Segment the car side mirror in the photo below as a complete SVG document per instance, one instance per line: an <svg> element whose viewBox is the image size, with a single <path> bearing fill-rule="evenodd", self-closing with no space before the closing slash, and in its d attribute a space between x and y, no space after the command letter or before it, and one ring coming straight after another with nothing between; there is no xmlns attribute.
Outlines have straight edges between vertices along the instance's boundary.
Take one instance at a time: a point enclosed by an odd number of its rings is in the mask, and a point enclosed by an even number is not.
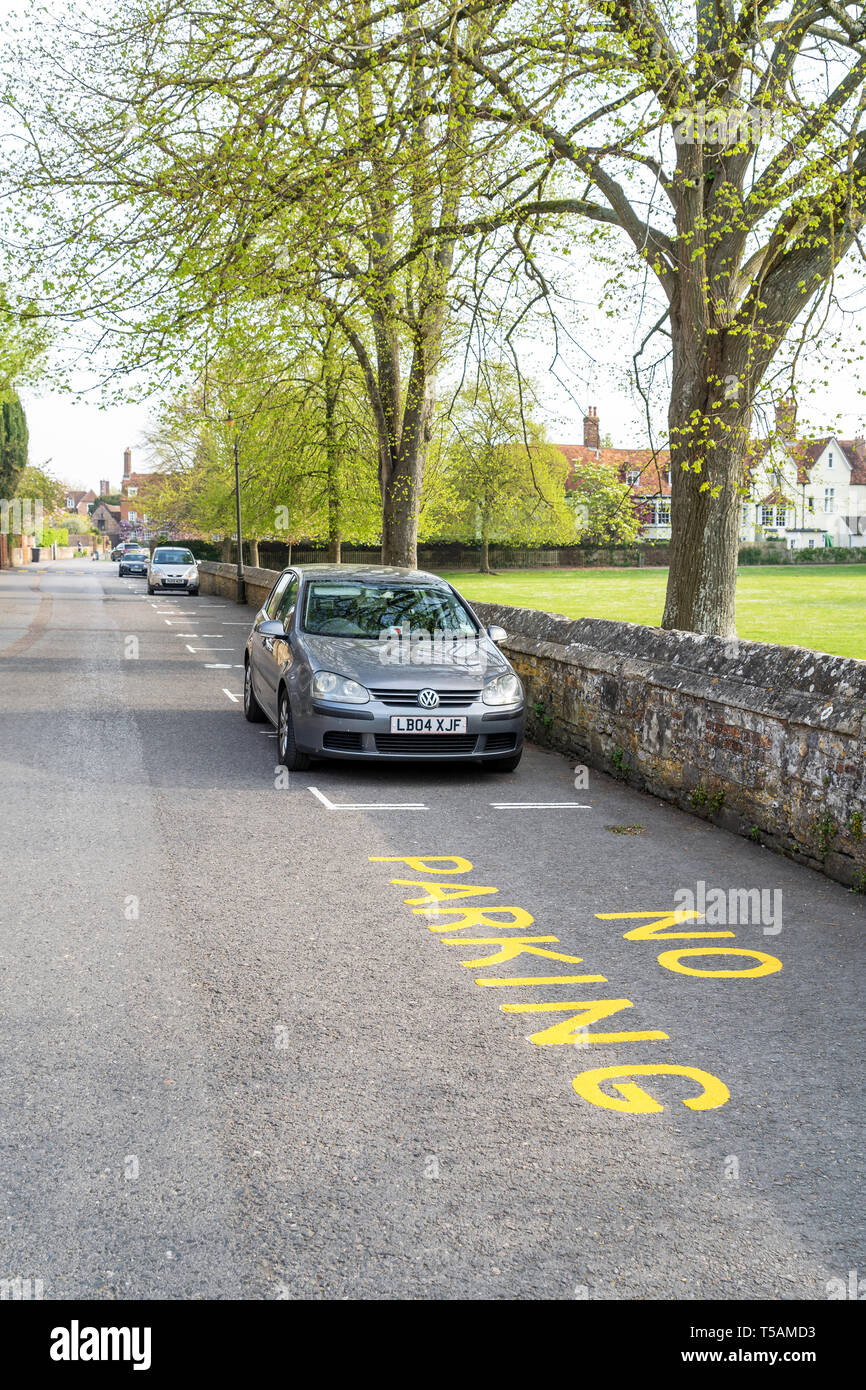
<svg viewBox="0 0 866 1390"><path fill-rule="evenodd" d="M507 633L505 629L497 625L490 625L487 629L488 635L492 641L498 644L507 640Z"/></svg>
<svg viewBox="0 0 866 1390"><path fill-rule="evenodd" d="M285 630L283 624L280 620L272 620L268 619L260 624L258 630L261 635L270 636L285 636Z"/></svg>

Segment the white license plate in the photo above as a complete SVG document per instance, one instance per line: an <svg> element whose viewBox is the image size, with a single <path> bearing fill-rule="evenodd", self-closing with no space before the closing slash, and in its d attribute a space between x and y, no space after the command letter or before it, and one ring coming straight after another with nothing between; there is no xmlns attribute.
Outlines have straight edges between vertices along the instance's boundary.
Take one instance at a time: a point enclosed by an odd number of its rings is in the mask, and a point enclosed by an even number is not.
<svg viewBox="0 0 866 1390"><path fill-rule="evenodd" d="M465 716L392 716L390 722L391 733L442 734L465 734L467 730L467 721Z"/></svg>

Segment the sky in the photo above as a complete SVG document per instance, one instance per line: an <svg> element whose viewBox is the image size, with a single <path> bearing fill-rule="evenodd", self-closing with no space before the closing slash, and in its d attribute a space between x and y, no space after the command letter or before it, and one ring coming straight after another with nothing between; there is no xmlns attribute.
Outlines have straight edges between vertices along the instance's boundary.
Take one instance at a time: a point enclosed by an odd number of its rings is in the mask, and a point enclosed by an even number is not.
<svg viewBox="0 0 866 1390"><path fill-rule="evenodd" d="M133 466L146 465L141 437L148 423L149 411L146 405L114 406L102 409L86 394L78 396L22 391L22 400L26 411L30 436L30 461L40 467L47 465L48 472L70 486L97 491L100 480L108 480L112 491L119 490L123 469L123 454L126 447L133 449Z"/></svg>

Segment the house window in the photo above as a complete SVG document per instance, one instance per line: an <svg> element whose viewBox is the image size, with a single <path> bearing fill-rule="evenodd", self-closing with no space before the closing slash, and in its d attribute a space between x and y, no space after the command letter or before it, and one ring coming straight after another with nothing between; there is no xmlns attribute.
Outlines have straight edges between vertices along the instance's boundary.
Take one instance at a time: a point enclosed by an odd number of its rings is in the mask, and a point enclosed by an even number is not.
<svg viewBox="0 0 866 1390"><path fill-rule="evenodd" d="M138 491L137 487L133 486L129 486L127 489L127 496L131 497L136 496Z"/></svg>
<svg viewBox="0 0 866 1390"><path fill-rule="evenodd" d="M815 507L815 500L813 496L810 496L807 500L807 508L810 513L814 513Z"/></svg>
<svg viewBox="0 0 866 1390"><path fill-rule="evenodd" d="M131 509L128 514L128 519L131 523L137 521L137 512Z"/></svg>
<svg viewBox="0 0 866 1390"><path fill-rule="evenodd" d="M66 497L66 505L68 509L73 510L75 507L75 503L73 497Z"/></svg>
<svg viewBox="0 0 866 1390"><path fill-rule="evenodd" d="M824 509L825 513L832 513L835 509L835 488L827 487L824 493Z"/></svg>
<svg viewBox="0 0 866 1390"><path fill-rule="evenodd" d="M765 527L770 527L774 525L774 511L773 507L764 505L761 509L761 525Z"/></svg>
<svg viewBox="0 0 866 1390"><path fill-rule="evenodd" d="M640 480L640 471L636 469L627 469L625 476L625 480L630 486L634 486L638 484Z"/></svg>
<svg viewBox="0 0 866 1390"><path fill-rule="evenodd" d="M670 487L672 484L672 471L669 467L665 474L667 483Z"/></svg>
<svg viewBox="0 0 866 1390"><path fill-rule="evenodd" d="M827 461L827 465L828 469L832 469L834 460L833 461L833 456L832 451L828 453Z"/></svg>
<svg viewBox="0 0 866 1390"><path fill-rule="evenodd" d="M659 526L667 526L671 524L671 505L669 499L658 499L655 504L655 524Z"/></svg>
<svg viewBox="0 0 866 1390"><path fill-rule="evenodd" d="M776 511L776 527L785 527L787 523L787 506L777 506Z"/></svg>

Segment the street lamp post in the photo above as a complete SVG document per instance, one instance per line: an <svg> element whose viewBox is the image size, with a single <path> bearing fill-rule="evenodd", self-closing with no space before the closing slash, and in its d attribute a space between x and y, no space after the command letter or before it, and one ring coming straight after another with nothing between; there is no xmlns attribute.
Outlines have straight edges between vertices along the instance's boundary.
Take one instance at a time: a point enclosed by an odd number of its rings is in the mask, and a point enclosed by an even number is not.
<svg viewBox="0 0 866 1390"><path fill-rule="evenodd" d="M238 435L235 430L233 438L235 481L236 518L237 540L237 557L236 602L244 605L246 601L243 559L243 545L241 515L241 506L239 472L239 446ZM231 429L234 425L234 417L230 411L227 416L227 424Z"/></svg>

